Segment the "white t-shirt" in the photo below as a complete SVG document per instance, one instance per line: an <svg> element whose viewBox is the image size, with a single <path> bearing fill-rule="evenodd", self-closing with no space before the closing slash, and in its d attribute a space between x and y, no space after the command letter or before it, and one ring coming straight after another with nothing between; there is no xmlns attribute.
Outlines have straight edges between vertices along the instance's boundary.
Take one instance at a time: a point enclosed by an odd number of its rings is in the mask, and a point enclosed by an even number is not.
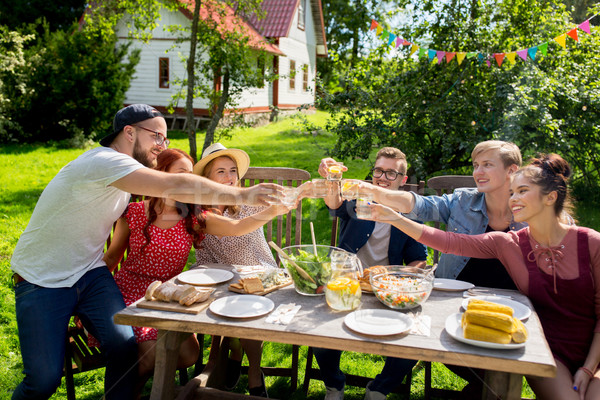
<svg viewBox="0 0 600 400"><path fill-rule="evenodd" d="M109 185L115 181L145 166L129 156L107 147L98 147L84 153L61 169L43 191L37 203L27 227L18 241L11 260L11 269L29 282L44 287L71 287L89 270L104 265L102 261L104 245L114 223L124 211L128 203L130 194Z"/></svg>
<svg viewBox="0 0 600 400"><path fill-rule="evenodd" d="M391 231L391 224L376 222L374 229L371 235L364 246L359 249L357 255L363 265L364 268L379 265L389 265L388 255Z"/></svg>

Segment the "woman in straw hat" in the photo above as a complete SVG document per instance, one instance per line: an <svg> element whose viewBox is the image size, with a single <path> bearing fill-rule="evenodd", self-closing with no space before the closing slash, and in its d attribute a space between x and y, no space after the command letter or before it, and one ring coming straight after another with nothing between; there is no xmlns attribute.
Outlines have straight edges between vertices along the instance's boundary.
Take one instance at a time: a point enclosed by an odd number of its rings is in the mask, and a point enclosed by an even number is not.
<svg viewBox="0 0 600 400"><path fill-rule="evenodd" d="M221 237L214 235L206 235L203 245L202 250L196 252L197 263L201 264L210 263L221 263L239 265L260 265L270 268L276 268L276 262L267 244L262 227L242 236L230 237ZM194 165L194 173L226 185L238 186L240 178L244 176L249 167L250 160L248 155L245 151L238 149L228 149L220 143L215 143L204 150L201 160ZM251 340L229 338L231 354L227 364L226 387L231 390L236 386L240 376L241 361L245 350L249 363L248 380L249 394L259 396L268 397L260 365L262 352L262 342ZM262 222L261 226L272 219L277 214L271 209L280 207L256 207L241 205L243 206L218 206L202 207L212 209L226 217L236 220L251 218L257 218ZM207 213L205 217L208 224L218 215Z"/></svg>

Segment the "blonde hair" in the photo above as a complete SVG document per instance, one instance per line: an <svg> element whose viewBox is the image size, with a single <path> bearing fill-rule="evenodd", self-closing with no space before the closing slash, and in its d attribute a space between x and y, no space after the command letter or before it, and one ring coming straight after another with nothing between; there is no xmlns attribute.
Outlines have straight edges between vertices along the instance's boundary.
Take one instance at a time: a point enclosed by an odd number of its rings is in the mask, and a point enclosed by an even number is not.
<svg viewBox="0 0 600 400"><path fill-rule="evenodd" d="M498 153L506 169L515 163L519 168L522 164L522 158L520 150L515 143L496 140L489 140L487 141L481 142L476 145L471 154L471 159L473 160L480 154L489 150L496 150Z"/></svg>
<svg viewBox="0 0 600 400"><path fill-rule="evenodd" d="M406 175L407 169L407 162L405 154L400 150L396 148L390 147L384 147L377 152L376 157L376 161L382 157L393 159L401 160L401 166L399 171L402 175Z"/></svg>
<svg viewBox="0 0 600 400"><path fill-rule="evenodd" d="M209 179L209 175L211 174L215 161L221 158L227 158L234 162L237 170L238 167L236 161L227 155L223 155L215 158L207 163L201 175ZM229 212L230 216L234 216L238 214L241 210L240 206L236 205L230 205L225 208ZM241 186L240 180L239 171L237 172L238 180L234 186Z"/></svg>

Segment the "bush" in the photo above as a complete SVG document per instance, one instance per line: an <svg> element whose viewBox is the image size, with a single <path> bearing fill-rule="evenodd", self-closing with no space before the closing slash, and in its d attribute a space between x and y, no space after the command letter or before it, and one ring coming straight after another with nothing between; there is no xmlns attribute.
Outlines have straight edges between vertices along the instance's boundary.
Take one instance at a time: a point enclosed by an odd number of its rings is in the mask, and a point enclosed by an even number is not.
<svg viewBox="0 0 600 400"><path fill-rule="evenodd" d="M58 31L50 32L46 25L44 35L32 46L25 50L25 61L27 65L27 74L22 83L28 90L20 91L10 85L4 85L5 93L12 100L11 107L7 110L9 119L13 122L13 126L5 126L5 132L0 125L0 142L9 140L23 142L50 141L67 141L71 139L80 142L104 136L110 130L114 114L122 105L139 57L139 51L132 52L127 59L128 45L118 46L115 35L102 41L99 37L91 37L81 32L74 25L70 32Z"/></svg>

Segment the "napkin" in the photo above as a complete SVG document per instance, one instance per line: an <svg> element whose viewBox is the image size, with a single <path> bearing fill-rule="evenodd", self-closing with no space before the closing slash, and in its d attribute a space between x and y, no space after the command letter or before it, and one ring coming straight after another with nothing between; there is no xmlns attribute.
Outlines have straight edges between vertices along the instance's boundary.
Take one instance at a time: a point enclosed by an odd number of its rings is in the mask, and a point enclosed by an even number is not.
<svg viewBox="0 0 600 400"><path fill-rule="evenodd" d="M295 315L301 307L301 305L297 305L293 303L279 305L276 310L269 315L265 321L268 323L276 324L285 325L289 324Z"/></svg>
<svg viewBox="0 0 600 400"><path fill-rule="evenodd" d="M431 317L426 315L415 314L411 314L411 318L413 319L413 326L409 333L411 334L425 336L430 336L431 324Z"/></svg>

